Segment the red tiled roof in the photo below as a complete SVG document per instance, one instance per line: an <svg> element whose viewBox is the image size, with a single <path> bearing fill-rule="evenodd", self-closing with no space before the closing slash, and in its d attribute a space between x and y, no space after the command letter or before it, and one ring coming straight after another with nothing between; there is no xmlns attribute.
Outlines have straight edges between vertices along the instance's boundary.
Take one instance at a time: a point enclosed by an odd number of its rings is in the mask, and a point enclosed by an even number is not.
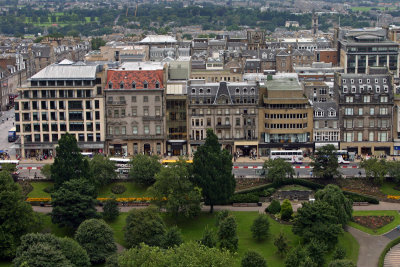
<svg viewBox="0 0 400 267"><path fill-rule="evenodd" d="M133 70L129 71L117 70L108 70L107 74L107 78L106 89L110 88L109 87L109 83L112 82L112 89L120 89L121 82L125 83L123 89L132 89L132 85L134 81L137 89L144 89L144 82L148 83L147 89L156 89L156 83L158 80L160 87L158 88L163 88L163 70Z"/></svg>

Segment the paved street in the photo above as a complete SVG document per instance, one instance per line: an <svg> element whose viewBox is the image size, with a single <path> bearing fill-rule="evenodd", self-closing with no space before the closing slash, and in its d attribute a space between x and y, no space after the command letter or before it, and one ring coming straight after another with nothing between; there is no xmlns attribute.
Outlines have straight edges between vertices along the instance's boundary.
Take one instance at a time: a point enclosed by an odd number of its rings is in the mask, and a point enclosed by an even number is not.
<svg viewBox="0 0 400 267"><path fill-rule="evenodd" d="M1 112L0 121L0 150L2 150L8 152L12 159L15 159L16 153L15 148L15 144L13 143L8 142L8 131L13 127L14 117L14 111L13 109L8 111L3 111Z"/></svg>

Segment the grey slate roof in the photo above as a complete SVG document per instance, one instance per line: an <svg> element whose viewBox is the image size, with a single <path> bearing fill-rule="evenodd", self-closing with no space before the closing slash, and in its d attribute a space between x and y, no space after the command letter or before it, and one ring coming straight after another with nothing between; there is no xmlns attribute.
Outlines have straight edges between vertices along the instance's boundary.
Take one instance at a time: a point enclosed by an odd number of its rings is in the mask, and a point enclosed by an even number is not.
<svg viewBox="0 0 400 267"><path fill-rule="evenodd" d="M34 80L40 80L40 79L44 80L49 79L53 80L62 79L64 80L69 79L89 79L91 80L96 78L96 73L99 66L94 64L88 65L82 62L76 63L69 63L69 65L67 61L54 64L48 66L34 75L29 79Z"/></svg>

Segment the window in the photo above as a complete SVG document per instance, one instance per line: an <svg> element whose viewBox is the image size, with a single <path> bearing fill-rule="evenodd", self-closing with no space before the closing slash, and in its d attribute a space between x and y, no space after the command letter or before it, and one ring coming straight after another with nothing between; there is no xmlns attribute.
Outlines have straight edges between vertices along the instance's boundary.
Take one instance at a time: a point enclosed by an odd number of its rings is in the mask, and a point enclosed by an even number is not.
<svg viewBox="0 0 400 267"><path fill-rule="evenodd" d="M370 103L371 99L371 96L367 95L369 96L363 96L363 102L366 103Z"/></svg>
<svg viewBox="0 0 400 267"><path fill-rule="evenodd" d="M378 83L378 79L375 78L375 83Z"/></svg>
<svg viewBox="0 0 400 267"><path fill-rule="evenodd" d="M351 79L351 84L354 84L354 79Z"/></svg>
<svg viewBox="0 0 400 267"><path fill-rule="evenodd" d="M161 108L159 107L155 107L155 116L160 116L160 112Z"/></svg>
<svg viewBox="0 0 400 267"><path fill-rule="evenodd" d="M356 126L360 127L363 127L363 120L358 120L358 125Z"/></svg>
<svg viewBox="0 0 400 267"><path fill-rule="evenodd" d="M155 102L159 102L160 100L160 96L155 96Z"/></svg>
<svg viewBox="0 0 400 267"><path fill-rule="evenodd" d="M351 120L344 120L344 127L348 129L354 128L353 127L353 121Z"/></svg>
<svg viewBox="0 0 400 267"><path fill-rule="evenodd" d="M112 89L112 82L110 81L108 85L108 88L111 89Z"/></svg>
<svg viewBox="0 0 400 267"><path fill-rule="evenodd" d="M376 86L376 92L379 93L380 93L380 86Z"/></svg>
<svg viewBox="0 0 400 267"><path fill-rule="evenodd" d="M375 125L374 120L370 120L369 123L369 127L374 127Z"/></svg>
<svg viewBox="0 0 400 267"><path fill-rule="evenodd" d="M160 83L157 81L155 84L155 88L157 89L160 88ZM147 87L146 86L146 88L147 88Z"/></svg>
<svg viewBox="0 0 400 267"><path fill-rule="evenodd" d="M133 126L132 131L133 134L136 135L138 134L138 126Z"/></svg>
<svg viewBox="0 0 400 267"><path fill-rule="evenodd" d="M196 89L193 88L192 90L192 94L195 94L196 93Z"/></svg>
<svg viewBox="0 0 400 267"><path fill-rule="evenodd" d="M149 129L149 125L145 125L144 128L144 134L149 134L150 133Z"/></svg>
<svg viewBox="0 0 400 267"><path fill-rule="evenodd" d="M148 102L148 96L143 96L143 102Z"/></svg>
<svg viewBox="0 0 400 267"><path fill-rule="evenodd" d="M131 99L131 101L135 103L136 101L136 96L132 96Z"/></svg>
<svg viewBox="0 0 400 267"><path fill-rule="evenodd" d="M147 89L148 88L148 84L147 81L144 81L143 85L144 89Z"/></svg>
<svg viewBox="0 0 400 267"><path fill-rule="evenodd" d="M125 117L125 109L121 109L121 117Z"/></svg>
<svg viewBox="0 0 400 267"><path fill-rule="evenodd" d="M381 96L380 98L380 102L383 103L387 103L388 101L388 96Z"/></svg>
<svg viewBox="0 0 400 267"><path fill-rule="evenodd" d="M378 141L380 141L384 142L388 141L387 136L387 132L379 132L378 135Z"/></svg>
<svg viewBox="0 0 400 267"><path fill-rule="evenodd" d="M134 80L132 83L132 89L135 89L136 88L136 84Z"/></svg>
<svg viewBox="0 0 400 267"><path fill-rule="evenodd" d="M352 142L354 141L354 136L353 132L347 132L344 134L344 138L345 140L343 141Z"/></svg>
<svg viewBox="0 0 400 267"><path fill-rule="evenodd" d="M120 110L116 109L114 111L114 118L118 118L119 116L119 111Z"/></svg>
<svg viewBox="0 0 400 267"><path fill-rule="evenodd" d="M367 79L367 84L370 84L370 79Z"/></svg>
<svg viewBox="0 0 400 267"><path fill-rule="evenodd" d="M342 83L345 84L346 84L346 79L342 79Z"/></svg>
<svg viewBox="0 0 400 267"><path fill-rule="evenodd" d="M388 108L380 108L379 110L379 114L382 115L388 115Z"/></svg>
<svg viewBox="0 0 400 267"><path fill-rule="evenodd" d="M345 115L353 115L353 108L345 108Z"/></svg>
<svg viewBox="0 0 400 267"><path fill-rule="evenodd" d="M315 117L323 117L324 116L324 112L322 110L318 110L316 111L315 112Z"/></svg>
<svg viewBox="0 0 400 267"><path fill-rule="evenodd" d="M120 89L123 89L124 87L124 83L122 81L120 84Z"/></svg>
<svg viewBox="0 0 400 267"><path fill-rule="evenodd" d="M356 93L356 86L351 86L351 91L352 93Z"/></svg>
<svg viewBox="0 0 400 267"><path fill-rule="evenodd" d="M361 84L362 83L362 79L359 79L359 83Z"/></svg>
<svg viewBox="0 0 400 267"><path fill-rule="evenodd" d="M161 134L161 126L160 125L156 125L156 134L159 135Z"/></svg>
<svg viewBox="0 0 400 267"><path fill-rule="evenodd" d="M121 133L122 135L126 135L126 126L122 126L121 129Z"/></svg>
<svg viewBox="0 0 400 267"><path fill-rule="evenodd" d="M319 127L319 121L315 121L314 124L314 128L318 129Z"/></svg>
<svg viewBox="0 0 400 267"><path fill-rule="evenodd" d="M143 110L143 116L149 116L149 108L148 107L144 107Z"/></svg>
<svg viewBox="0 0 400 267"><path fill-rule="evenodd" d="M370 108L370 114L368 115L374 115L375 111L374 113L375 109L374 108Z"/></svg>
<svg viewBox="0 0 400 267"><path fill-rule="evenodd" d="M374 132L369 132L369 141L374 141Z"/></svg>
<svg viewBox="0 0 400 267"><path fill-rule="evenodd" d="M388 93L389 89L390 88L386 85L384 85L384 92L387 93Z"/></svg>
<svg viewBox="0 0 400 267"><path fill-rule="evenodd" d="M383 78L383 83L386 84L387 83L387 79L385 78Z"/></svg>
<svg viewBox="0 0 400 267"><path fill-rule="evenodd" d="M359 116L363 115L363 108L358 108L358 115L361 115Z"/></svg>
<svg viewBox="0 0 400 267"><path fill-rule="evenodd" d="M346 96L345 100L347 104L348 103L353 103L353 96Z"/></svg>
<svg viewBox="0 0 400 267"><path fill-rule="evenodd" d="M357 141L362 141L362 132L358 132L358 136Z"/></svg>
<svg viewBox="0 0 400 267"><path fill-rule="evenodd" d="M348 87L347 86L343 86L343 93L348 93Z"/></svg>
<svg viewBox="0 0 400 267"><path fill-rule="evenodd" d="M239 126L240 126L240 118L236 118L236 124L234 125Z"/></svg>
<svg viewBox="0 0 400 267"><path fill-rule="evenodd" d="M326 88L320 88L319 93L321 95L326 95L327 93L327 92Z"/></svg>

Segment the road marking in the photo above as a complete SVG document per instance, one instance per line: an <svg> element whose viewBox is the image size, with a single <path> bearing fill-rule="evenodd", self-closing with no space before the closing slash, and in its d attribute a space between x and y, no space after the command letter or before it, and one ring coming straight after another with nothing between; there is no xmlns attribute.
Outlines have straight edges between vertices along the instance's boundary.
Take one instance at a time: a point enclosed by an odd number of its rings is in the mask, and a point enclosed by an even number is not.
<svg viewBox="0 0 400 267"><path fill-rule="evenodd" d="M21 170L36 170L36 169L40 170L42 168L40 167L17 167Z"/></svg>
<svg viewBox="0 0 400 267"><path fill-rule="evenodd" d="M233 166L233 169L261 169L264 167L262 166ZM312 169L312 167L308 165L306 166L293 166L293 169ZM340 166L340 168L344 169L349 168L358 168L358 166L357 165L353 165L349 166L348 165Z"/></svg>

